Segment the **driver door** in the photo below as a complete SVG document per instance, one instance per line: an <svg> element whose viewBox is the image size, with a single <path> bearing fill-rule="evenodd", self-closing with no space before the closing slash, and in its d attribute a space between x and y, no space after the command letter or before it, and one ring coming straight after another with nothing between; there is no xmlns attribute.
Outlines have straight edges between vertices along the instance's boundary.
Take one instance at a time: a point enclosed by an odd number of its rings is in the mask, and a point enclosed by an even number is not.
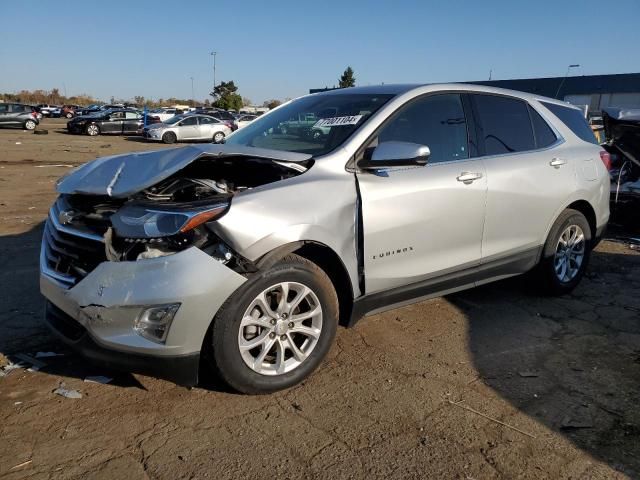
<svg viewBox="0 0 640 480"><path fill-rule="evenodd" d="M427 95L412 100L393 115L370 142L369 148L388 141L410 142L429 146L431 153L426 166L395 167L357 173L362 205L365 281L367 294L409 285L472 268L480 264L487 181L483 160L474 157L475 153L473 128L468 127L462 95L454 93Z"/></svg>
<svg viewBox="0 0 640 480"><path fill-rule="evenodd" d="M185 140L189 140L198 139L199 133L198 118L195 116L190 116L181 121L179 131L180 139Z"/></svg>
<svg viewBox="0 0 640 480"><path fill-rule="evenodd" d="M102 122L101 131L105 133L121 134L123 130L124 116L124 112L120 111L116 111L111 113L106 121Z"/></svg>

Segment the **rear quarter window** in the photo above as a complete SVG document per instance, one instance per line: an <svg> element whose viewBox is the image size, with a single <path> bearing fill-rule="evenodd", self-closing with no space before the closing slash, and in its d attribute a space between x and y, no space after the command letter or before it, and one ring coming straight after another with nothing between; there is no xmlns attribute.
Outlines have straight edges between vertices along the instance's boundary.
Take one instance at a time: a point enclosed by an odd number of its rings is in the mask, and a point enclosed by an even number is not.
<svg viewBox="0 0 640 480"><path fill-rule="evenodd" d="M556 116L577 136L581 139L589 143L598 144L597 140L581 111L577 109L560 105L544 102L540 102Z"/></svg>
<svg viewBox="0 0 640 480"><path fill-rule="evenodd" d="M537 148L544 148L553 144L557 139L556 135L544 119L529 105L529 110L534 131Z"/></svg>

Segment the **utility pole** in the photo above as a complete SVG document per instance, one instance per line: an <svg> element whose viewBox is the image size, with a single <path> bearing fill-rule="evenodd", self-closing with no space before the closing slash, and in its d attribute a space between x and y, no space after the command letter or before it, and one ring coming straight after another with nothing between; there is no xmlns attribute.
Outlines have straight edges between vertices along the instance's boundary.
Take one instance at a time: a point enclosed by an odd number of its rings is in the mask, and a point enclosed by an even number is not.
<svg viewBox="0 0 640 480"><path fill-rule="evenodd" d="M578 68L581 66L578 64L570 64L572 65L568 65L567 70L560 84L556 93L555 98L559 98L558 96L563 85L569 73L570 69L574 68Z"/></svg>
<svg viewBox="0 0 640 480"><path fill-rule="evenodd" d="M218 52L214 51L213 51L209 53L211 54L209 55L213 56L213 85L215 91L216 81L216 56Z"/></svg>
<svg viewBox="0 0 640 480"><path fill-rule="evenodd" d="M192 92L191 99L192 107L195 107L195 103L194 86L194 77L192 76L190 77L191 81L191 94Z"/></svg>

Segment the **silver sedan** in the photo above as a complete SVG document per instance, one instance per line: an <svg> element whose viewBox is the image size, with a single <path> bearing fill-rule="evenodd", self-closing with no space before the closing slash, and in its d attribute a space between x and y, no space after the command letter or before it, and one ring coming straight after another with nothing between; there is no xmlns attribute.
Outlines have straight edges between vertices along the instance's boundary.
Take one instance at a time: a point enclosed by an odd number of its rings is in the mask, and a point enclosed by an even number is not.
<svg viewBox="0 0 640 480"><path fill-rule="evenodd" d="M231 129L219 120L213 117L205 115L178 115L169 119L162 123L153 124L143 128L143 135L146 139L154 141L161 141L168 144L174 143L178 141L211 141L214 143L223 143L226 136L232 133Z"/></svg>

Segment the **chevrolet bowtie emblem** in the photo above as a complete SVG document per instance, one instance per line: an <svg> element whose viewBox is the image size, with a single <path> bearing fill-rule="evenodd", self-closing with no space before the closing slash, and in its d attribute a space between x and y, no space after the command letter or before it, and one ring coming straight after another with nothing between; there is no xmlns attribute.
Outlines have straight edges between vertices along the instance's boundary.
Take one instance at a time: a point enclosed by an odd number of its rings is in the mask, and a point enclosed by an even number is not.
<svg viewBox="0 0 640 480"><path fill-rule="evenodd" d="M73 220L75 216L75 212L72 210L66 210L68 211L63 211L59 212L58 217L58 219L59 223L63 225L70 224Z"/></svg>

